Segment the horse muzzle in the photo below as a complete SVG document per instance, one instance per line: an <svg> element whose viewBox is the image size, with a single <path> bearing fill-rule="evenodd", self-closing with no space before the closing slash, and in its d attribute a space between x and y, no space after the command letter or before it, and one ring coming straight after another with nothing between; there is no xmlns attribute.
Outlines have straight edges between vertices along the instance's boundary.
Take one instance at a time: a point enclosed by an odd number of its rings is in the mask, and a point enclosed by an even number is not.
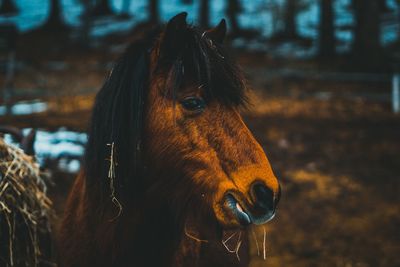
<svg viewBox="0 0 400 267"><path fill-rule="evenodd" d="M249 191L250 199L249 201L242 193L234 191L228 191L225 195L223 203L223 207L227 213L234 217L237 222L242 226L246 226L251 224L260 225L267 223L275 217L276 208L280 198L281 192L280 185L277 193L275 195L272 190L261 183L257 183L252 185Z"/></svg>

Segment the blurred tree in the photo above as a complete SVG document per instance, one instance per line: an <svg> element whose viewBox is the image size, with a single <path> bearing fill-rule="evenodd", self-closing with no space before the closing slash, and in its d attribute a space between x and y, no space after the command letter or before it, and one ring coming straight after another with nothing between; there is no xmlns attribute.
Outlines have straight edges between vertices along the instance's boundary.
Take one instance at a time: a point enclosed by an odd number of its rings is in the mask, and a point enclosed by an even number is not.
<svg viewBox="0 0 400 267"><path fill-rule="evenodd" d="M199 22L200 26L206 29L209 28L209 15L210 11L209 6L209 0L200 0L199 13Z"/></svg>
<svg viewBox="0 0 400 267"><path fill-rule="evenodd" d="M283 26L279 31L275 33L275 37L279 39L286 39L288 40L301 39L298 34L297 27L296 18L299 12L309 6L309 2L306 0L286 0L284 4L283 11Z"/></svg>
<svg viewBox="0 0 400 267"><path fill-rule="evenodd" d="M242 7L239 1L240 0L228 0L226 12L230 23L232 35L240 32L240 28L238 22L238 16L241 11L242 13Z"/></svg>
<svg viewBox="0 0 400 267"><path fill-rule="evenodd" d="M284 35L288 38L292 38L294 39L298 37L296 18L299 12L304 9L308 7L307 1L303 0L286 0L286 3L284 15L284 27L283 31Z"/></svg>
<svg viewBox="0 0 400 267"><path fill-rule="evenodd" d="M392 10L388 7L387 0L379 0L379 8L381 12L386 13L391 11Z"/></svg>
<svg viewBox="0 0 400 267"><path fill-rule="evenodd" d="M335 55L335 44L334 27L334 23L333 4L334 0L320 0L320 13L319 36L319 56L323 58L329 58Z"/></svg>
<svg viewBox="0 0 400 267"><path fill-rule="evenodd" d="M286 0L286 4L284 18L284 27L283 31L284 35L288 38L295 38L298 36L297 31L296 23L295 21L297 14L298 9L297 5L298 5L296 0Z"/></svg>
<svg viewBox="0 0 400 267"><path fill-rule="evenodd" d="M396 0L397 7L398 13L398 25L400 25L400 0ZM398 47L400 47L400 27L398 27L398 34L397 39L398 37L396 44L397 42Z"/></svg>
<svg viewBox="0 0 400 267"><path fill-rule="evenodd" d="M380 29L380 17L379 0L353 0L352 4L353 4L355 19L354 40L352 54L358 59L363 62L369 60L373 61L379 59L380 53L381 52L380 37L381 30Z"/></svg>
<svg viewBox="0 0 400 267"><path fill-rule="evenodd" d="M160 22L159 11L159 1L157 0L149 0L149 22L157 24Z"/></svg>
<svg viewBox="0 0 400 267"><path fill-rule="evenodd" d="M130 12L131 0L123 0L122 3L121 9L120 16L127 17L131 16L130 15Z"/></svg>
<svg viewBox="0 0 400 267"><path fill-rule="evenodd" d="M60 5L60 0L51 0L50 5L50 9L49 16L47 20L43 26L43 29L53 31L65 30L69 27L66 26L62 17Z"/></svg>
<svg viewBox="0 0 400 267"><path fill-rule="evenodd" d="M83 11L80 17L82 23L81 24L80 30L79 35L80 33L80 38L79 42L82 48L88 49L90 46L90 32L92 20L92 8L94 7L93 3L94 4L93 0L80 0L81 3L83 7Z"/></svg>
<svg viewBox="0 0 400 267"><path fill-rule="evenodd" d="M111 15L114 13L110 5L109 0L99 0L95 1L97 2L95 6L93 7L92 11L92 15L95 16L104 16Z"/></svg>
<svg viewBox="0 0 400 267"><path fill-rule="evenodd" d="M0 14L7 15L11 15L18 14L19 11L13 0L3 0L0 4Z"/></svg>
<svg viewBox="0 0 400 267"><path fill-rule="evenodd" d="M281 26L280 20L282 19L282 7L280 3L276 0L267 0L266 3L265 8L269 11L271 12L271 20L270 24L272 29L272 33L273 35L280 31L281 30L280 26Z"/></svg>

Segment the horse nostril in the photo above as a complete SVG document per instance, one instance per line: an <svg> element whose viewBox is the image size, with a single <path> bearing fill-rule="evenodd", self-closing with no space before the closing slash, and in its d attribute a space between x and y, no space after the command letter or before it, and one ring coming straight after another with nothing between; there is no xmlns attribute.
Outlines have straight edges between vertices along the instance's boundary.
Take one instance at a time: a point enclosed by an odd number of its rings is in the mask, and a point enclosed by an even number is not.
<svg viewBox="0 0 400 267"><path fill-rule="evenodd" d="M256 184L252 186L252 190L255 197L254 201L255 203L255 207L259 212L264 213L274 211L277 201L275 200L273 191L267 187L261 184Z"/></svg>

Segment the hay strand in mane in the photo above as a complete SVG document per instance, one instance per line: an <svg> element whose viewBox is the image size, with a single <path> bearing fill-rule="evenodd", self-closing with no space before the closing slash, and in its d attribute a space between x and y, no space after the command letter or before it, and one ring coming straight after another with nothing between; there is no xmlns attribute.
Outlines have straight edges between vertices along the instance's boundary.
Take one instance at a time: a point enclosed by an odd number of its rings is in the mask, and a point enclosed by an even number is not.
<svg viewBox="0 0 400 267"><path fill-rule="evenodd" d="M114 186L116 176L115 173L115 169L118 164L117 163L115 157L115 143L113 142L110 144L106 144L111 147L110 148L110 156L108 160L110 164L108 172L108 176L110 185L110 196L113 204L117 207L118 211L117 215L113 218L110 220L113 221L118 218L121 214L123 209L121 204L117 198L115 194L115 184Z"/></svg>
<svg viewBox="0 0 400 267"><path fill-rule="evenodd" d="M185 235L190 238L198 242L201 242L208 243L208 240L201 239L196 237L187 231L186 225L185 224L184 231Z"/></svg>

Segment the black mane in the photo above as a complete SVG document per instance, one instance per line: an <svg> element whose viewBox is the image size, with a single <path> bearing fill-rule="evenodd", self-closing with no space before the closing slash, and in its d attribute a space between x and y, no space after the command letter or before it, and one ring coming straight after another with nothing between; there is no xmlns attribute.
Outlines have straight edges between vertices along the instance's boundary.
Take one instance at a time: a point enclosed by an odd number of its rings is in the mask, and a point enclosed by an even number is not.
<svg viewBox="0 0 400 267"><path fill-rule="evenodd" d="M153 30L144 34L143 37L132 43L116 63L112 71L96 97L89 132L89 138L84 159L84 171L87 178L86 187L102 187L98 190L88 190L88 192L102 192L100 196L96 195L97 201L108 200L110 192L110 182L107 176L110 164L107 160L110 156L111 148L108 144L114 143L117 163L115 187L118 198L125 194L130 196L140 183L141 165L141 145L143 126L143 108L147 95L150 74L150 52L159 50L159 60L153 74L166 75L165 90L170 90L174 93L181 88L183 83L187 77L194 78L198 84L204 88L209 101L216 100L225 105L234 106L240 106L246 103L244 79L237 67L230 59L221 45L208 38L207 34L196 27L187 26L182 34L182 39L176 40L178 47L173 51L170 47L167 52L163 46L163 41L166 37L158 30Z"/></svg>
<svg viewBox="0 0 400 267"><path fill-rule="evenodd" d="M181 38L177 40L177 49L174 51L164 51L165 56L161 55L158 68L167 70L172 77L168 77L167 81L173 82L173 84L167 84L166 89L173 90L179 90L182 86L184 79L194 79L206 92L209 100L215 99L223 104L237 106L245 106L247 102L245 91L244 77L238 67L226 52L223 45L209 38L206 32L195 26L187 26L183 33Z"/></svg>

